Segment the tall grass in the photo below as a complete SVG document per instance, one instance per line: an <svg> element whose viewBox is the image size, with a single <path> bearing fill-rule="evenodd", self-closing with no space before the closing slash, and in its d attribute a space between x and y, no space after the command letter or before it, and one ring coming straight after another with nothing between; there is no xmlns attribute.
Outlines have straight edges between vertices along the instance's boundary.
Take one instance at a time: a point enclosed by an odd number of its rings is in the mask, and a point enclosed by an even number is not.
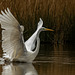
<svg viewBox="0 0 75 75"><path fill-rule="evenodd" d="M20 24L23 24L25 27L25 32L24 37L25 35L25 40L28 39L29 36L32 35L32 34L36 28L38 22L40 17L42 18L44 22L44 26L50 28L54 29L55 30L54 34L53 32L51 32L47 34L46 33L41 35L42 41L46 41L49 42L53 40L54 38L54 41L52 42L60 43L64 41L64 39L66 39L68 32L75 23L74 18L75 20L75 1L73 0L0 0L0 9L2 10L8 7L11 11L15 17L16 17Z"/></svg>

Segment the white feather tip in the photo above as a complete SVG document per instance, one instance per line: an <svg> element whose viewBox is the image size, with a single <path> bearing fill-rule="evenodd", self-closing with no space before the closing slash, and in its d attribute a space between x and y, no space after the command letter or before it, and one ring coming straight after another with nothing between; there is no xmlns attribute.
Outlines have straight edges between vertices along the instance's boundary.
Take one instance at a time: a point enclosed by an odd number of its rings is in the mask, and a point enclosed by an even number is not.
<svg viewBox="0 0 75 75"><path fill-rule="evenodd" d="M36 28L41 28L43 25L43 21L40 17L40 21L38 23L38 27Z"/></svg>
<svg viewBox="0 0 75 75"><path fill-rule="evenodd" d="M10 13L9 7L8 9L7 7L7 11Z"/></svg>
<svg viewBox="0 0 75 75"><path fill-rule="evenodd" d="M41 17L40 20L41 21L42 21Z"/></svg>

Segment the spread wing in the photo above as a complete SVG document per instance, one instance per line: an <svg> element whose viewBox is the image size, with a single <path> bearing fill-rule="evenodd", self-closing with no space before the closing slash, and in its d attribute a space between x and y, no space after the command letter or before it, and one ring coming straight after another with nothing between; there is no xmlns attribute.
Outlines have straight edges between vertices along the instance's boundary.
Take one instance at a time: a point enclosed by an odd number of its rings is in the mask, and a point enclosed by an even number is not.
<svg viewBox="0 0 75 75"><path fill-rule="evenodd" d="M0 19L1 27L3 28L2 33L2 41L3 39L2 43L3 53L4 51L3 57L8 58L12 61L14 58L18 58L22 55L23 55L26 50L25 46L24 45L23 32L23 28L25 27L21 26L20 25L13 15L12 14L8 8L6 8L8 9L4 11L6 12L1 11L2 14L0 14Z"/></svg>

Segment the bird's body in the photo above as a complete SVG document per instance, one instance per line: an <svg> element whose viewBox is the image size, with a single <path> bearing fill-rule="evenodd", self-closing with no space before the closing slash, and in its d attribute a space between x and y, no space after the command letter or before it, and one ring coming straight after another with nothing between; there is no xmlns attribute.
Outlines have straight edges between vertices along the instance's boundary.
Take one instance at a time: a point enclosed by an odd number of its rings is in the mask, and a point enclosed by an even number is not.
<svg viewBox="0 0 75 75"><path fill-rule="evenodd" d="M28 62L32 62L35 58L37 55L39 51L40 44L40 40L39 35L41 31L50 30L48 31L53 31L53 30L42 27L43 23L42 19L40 17L40 21L39 21L37 29L31 37L25 42L24 41L23 35L24 27L25 26L20 25L18 21L16 19L12 14L8 8L6 8L8 9L4 11L6 12L1 11L2 14L0 14L0 20L1 28L3 29L2 32L2 41L3 39L2 43L3 53L4 51L3 56L4 59L9 59L11 61L19 61ZM35 46L36 41L37 43ZM35 49L34 51L32 50Z"/></svg>

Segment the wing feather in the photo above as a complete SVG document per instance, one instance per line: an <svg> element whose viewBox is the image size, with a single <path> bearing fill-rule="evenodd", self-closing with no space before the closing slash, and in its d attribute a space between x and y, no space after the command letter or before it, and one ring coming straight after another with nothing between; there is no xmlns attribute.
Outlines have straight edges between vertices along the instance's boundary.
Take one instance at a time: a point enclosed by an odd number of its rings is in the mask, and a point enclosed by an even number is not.
<svg viewBox="0 0 75 75"><path fill-rule="evenodd" d="M22 55L23 55L25 51L23 50L26 50L25 46L23 40L24 42L23 35L23 29L21 28L19 23L16 19L12 14L8 8L6 8L8 9L4 11L6 12L1 11L2 14L0 14L0 18L1 26L4 30L2 30L2 40L3 40L2 44L3 52L4 52L3 57L8 58L12 61L13 59L18 58Z"/></svg>

